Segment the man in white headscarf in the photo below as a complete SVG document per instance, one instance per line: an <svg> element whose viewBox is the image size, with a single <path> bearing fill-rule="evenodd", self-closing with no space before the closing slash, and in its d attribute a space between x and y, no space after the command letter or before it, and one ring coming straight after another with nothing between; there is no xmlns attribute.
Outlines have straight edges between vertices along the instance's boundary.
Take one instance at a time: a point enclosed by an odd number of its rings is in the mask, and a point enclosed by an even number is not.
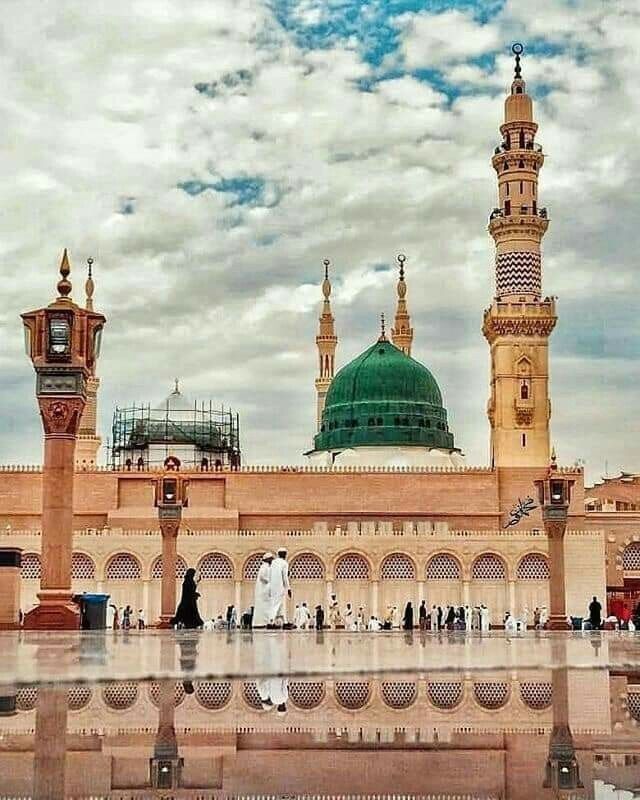
<svg viewBox="0 0 640 800"><path fill-rule="evenodd" d="M272 562L270 568L270 584L271 606L270 623L275 624L277 620L282 619L283 626L287 623L286 602L287 597L291 598L291 592L289 580L289 567L286 559L287 551L284 547L277 550L277 556Z"/></svg>
<svg viewBox="0 0 640 800"><path fill-rule="evenodd" d="M270 592L271 572L271 567L274 557L272 553L268 552L263 555L262 560L255 583L254 608L252 623L252 628L265 628L270 621L271 615L271 596Z"/></svg>

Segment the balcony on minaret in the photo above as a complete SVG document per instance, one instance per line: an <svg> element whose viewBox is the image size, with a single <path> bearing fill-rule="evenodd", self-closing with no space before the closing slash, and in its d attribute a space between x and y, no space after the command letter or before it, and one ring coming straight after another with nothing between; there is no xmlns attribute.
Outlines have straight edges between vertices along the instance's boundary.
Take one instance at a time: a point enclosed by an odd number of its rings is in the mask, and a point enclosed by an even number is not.
<svg viewBox="0 0 640 800"><path fill-rule="evenodd" d="M529 426L533 420L534 408L534 401L532 397L528 396L525 398L519 396L514 399L514 409L515 411L516 423L521 426Z"/></svg>

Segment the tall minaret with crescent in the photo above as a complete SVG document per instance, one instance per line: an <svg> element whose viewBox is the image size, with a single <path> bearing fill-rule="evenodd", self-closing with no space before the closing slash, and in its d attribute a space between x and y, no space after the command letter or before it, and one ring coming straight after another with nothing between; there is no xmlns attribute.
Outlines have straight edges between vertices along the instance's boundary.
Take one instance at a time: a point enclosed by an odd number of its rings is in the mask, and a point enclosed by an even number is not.
<svg viewBox="0 0 640 800"><path fill-rule="evenodd" d="M86 381L86 403L81 418L77 437L75 459L76 467L80 469L96 466L100 446L102 441L97 431L97 402L100 379L95 375L95 363ZM95 287L92 271L93 259L89 257L87 261L88 267L88 273L85 285L85 308L89 311L93 311L93 298Z"/></svg>
<svg viewBox="0 0 640 800"><path fill-rule="evenodd" d="M317 395L317 428L319 431L327 393L334 376L335 362L335 355L338 339L335 332L334 319L330 306L331 286L329 275L330 260L324 259L325 276L322 285L322 291L324 298L322 312L319 318L319 329L316 338L319 360L319 371L315 383Z"/></svg>
<svg viewBox="0 0 640 800"><path fill-rule="evenodd" d="M407 287L405 279L404 265L406 261L406 255L398 254L397 259L399 266L399 279L397 285L397 292L398 298L394 326L391 331L392 339L392 343L406 355L410 356L413 339L413 331L406 301Z"/></svg>
<svg viewBox="0 0 640 800"><path fill-rule="evenodd" d="M498 180L498 205L490 215L489 231L495 242L495 298L484 314L483 333L490 346L491 362L491 386L487 412L491 428L491 466L548 466L550 457L550 422L551 410L549 393L548 342L557 320L554 299L542 297L541 241L548 227L547 210L538 203L538 176L544 162L541 146L536 141L537 125L534 120L532 100L527 93L520 62L523 46L515 43L512 49L515 56L515 75L505 105L504 123L500 127L502 141L495 149L492 161Z"/></svg>

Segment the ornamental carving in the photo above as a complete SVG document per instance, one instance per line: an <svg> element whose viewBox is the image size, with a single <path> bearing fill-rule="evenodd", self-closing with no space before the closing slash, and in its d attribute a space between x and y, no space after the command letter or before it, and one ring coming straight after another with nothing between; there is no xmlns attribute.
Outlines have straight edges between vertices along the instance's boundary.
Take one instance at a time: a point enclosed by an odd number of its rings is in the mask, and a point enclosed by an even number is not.
<svg viewBox="0 0 640 800"><path fill-rule="evenodd" d="M44 429L45 435L77 435L80 421L85 405L85 401L82 397L66 398L45 398L39 397L38 401Z"/></svg>
<svg viewBox="0 0 640 800"><path fill-rule="evenodd" d="M161 517L159 521L161 530L162 537L165 538L172 539L177 538L181 522L180 518L174 519L169 519Z"/></svg>
<svg viewBox="0 0 640 800"><path fill-rule="evenodd" d="M527 317L515 318L496 318L486 314L483 326L483 333L486 339L491 343L500 336L508 336L549 337L555 326L556 322L556 318L531 318Z"/></svg>
<svg viewBox="0 0 640 800"><path fill-rule="evenodd" d="M516 408L515 414L516 424L519 426L531 426L533 419L533 408Z"/></svg>

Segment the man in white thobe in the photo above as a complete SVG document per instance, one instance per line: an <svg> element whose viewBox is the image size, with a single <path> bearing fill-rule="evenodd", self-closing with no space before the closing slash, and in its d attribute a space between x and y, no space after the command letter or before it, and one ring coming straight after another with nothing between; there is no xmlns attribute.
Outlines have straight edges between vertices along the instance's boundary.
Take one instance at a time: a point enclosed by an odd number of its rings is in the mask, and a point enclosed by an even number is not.
<svg viewBox="0 0 640 800"><path fill-rule="evenodd" d="M490 620L489 609L483 604L481 604L480 609L480 621L481 631L485 632L490 630Z"/></svg>
<svg viewBox="0 0 640 800"><path fill-rule="evenodd" d="M252 621L252 628L265 628L270 621L271 615L271 596L270 592L271 574L271 567L274 557L272 553L267 552L263 556L256 580L254 599L254 611Z"/></svg>
<svg viewBox="0 0 640 800"><path fill-rule="evenodd" d="M287 552L285 548L279 548L277 556L272 562L270 568L270 585L271 606L270 623L275 624L276 620L281 619L284 626L287 622L286 601L287 597L291 597L291 590L289 580L289 567L286 558Z"/></svg>
<svg viewBox="0 0 640 800"><path fill-rule="evenodd" d="M300 622L298 626L300 629L305 630L308 628L311 620L311 614L305 601L300 607Z"/></svg>

